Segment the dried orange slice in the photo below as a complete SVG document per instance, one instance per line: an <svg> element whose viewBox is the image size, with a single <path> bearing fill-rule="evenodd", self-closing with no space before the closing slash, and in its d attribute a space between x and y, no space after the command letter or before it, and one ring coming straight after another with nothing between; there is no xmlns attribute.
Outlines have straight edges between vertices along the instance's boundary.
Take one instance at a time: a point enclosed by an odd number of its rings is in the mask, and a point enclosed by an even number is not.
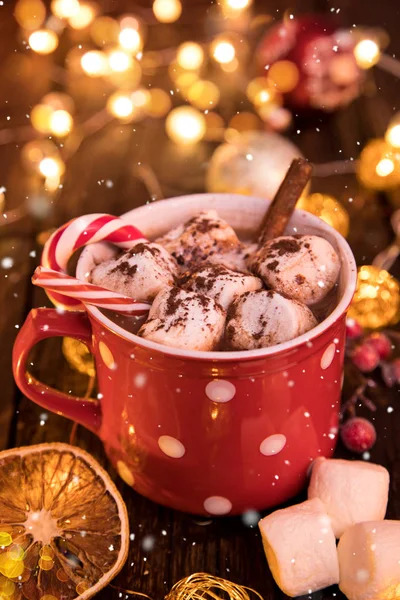
<svg viewBox="0 0 400 600"><path fill-rule="evenodd" d="M129 525L125 504L109 476L89 454L78 448L64 444L54 443L27 447L0 452L0 600L84 600L95 594L117 574L126 560L129 543Z"/></svg>

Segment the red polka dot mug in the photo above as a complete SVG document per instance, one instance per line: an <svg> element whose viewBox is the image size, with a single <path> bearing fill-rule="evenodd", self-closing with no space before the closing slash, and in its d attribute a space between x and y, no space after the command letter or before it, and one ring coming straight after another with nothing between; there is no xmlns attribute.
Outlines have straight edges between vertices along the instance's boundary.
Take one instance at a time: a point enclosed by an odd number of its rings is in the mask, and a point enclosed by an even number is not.
<svg viewBox="0 0 400 600"><path fill-rule="evenodd" d="M344 356L345 316L355 289L356 265L348 244L337 232L313 215L297 209L286 232L322 235L333 244L341 259L338 303L332 313L313 330L291 341L265 349L235 352L208 352L173 349L141 338L122 328L93 306L87 306L87 312L61 312L54 309L32 310L18 336L14 349L14 375L21 390L40 406L72 419L98 434L111 461L124 481L138 492L158 503L196 514L219 515L235 514L272 507L298 493L304 485L310 464L317 456L332 456L338 433L338 420ZM164 200L138 208L124 215L123 219L139 228L150 240L188 219L202 209L214 209L237 230L256 230L266 210L266 200L229 194L201 194ZM73 397L50 388L32 378L26 371L29 350L38 341L53 336L71 336L86 343L95 356L99 391L98 399L89 400ZM112 249L104 242L85 247L78 262L77 275L82 280L96 263L110 256Z"/></svg>

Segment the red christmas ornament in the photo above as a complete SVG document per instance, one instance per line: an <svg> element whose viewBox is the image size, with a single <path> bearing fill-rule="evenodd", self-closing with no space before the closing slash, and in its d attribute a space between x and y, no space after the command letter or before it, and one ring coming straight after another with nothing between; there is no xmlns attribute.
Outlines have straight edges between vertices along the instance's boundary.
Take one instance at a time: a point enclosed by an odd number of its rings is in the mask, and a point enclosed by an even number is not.
<svg viewBox="0 0 400 600"><path fill-rule="evenodd" d="M375 347L366 343L363 343L356 347L355 347L351 354L351 359L353 363L361 372L365 373L373 371L378 365L380 361L380 357L378 352Z"/></svg>
<svg viewBox="0 0 400 600"><path fill-rule="evenodd" d="M286 103L298 109L314 109L326 112L331 112L348 104L359 95L363 78L363 74L356 62L353 51L355 44L350 31L338 28L335 18L318 15L308 15L279 22L267 31L258 48L258 60L266 76L273 65L280 61L288 61L297 68L298 78L293 78L294 88L283 94Z"/></svg>

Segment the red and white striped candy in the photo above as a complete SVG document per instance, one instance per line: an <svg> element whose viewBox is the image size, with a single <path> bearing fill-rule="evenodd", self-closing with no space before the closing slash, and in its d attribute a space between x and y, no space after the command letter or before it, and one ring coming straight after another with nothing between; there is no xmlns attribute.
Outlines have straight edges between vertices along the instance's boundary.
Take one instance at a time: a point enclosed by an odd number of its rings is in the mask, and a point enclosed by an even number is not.
<svg viewBox="0 0 400 600"><path fill-rule="evenodd" d="M57 229L45 244L41 262L42 266L61 273L66 273L69 260L76 250L87 245L102 241L106 241L127 250L139 241L147 241L141 232L134 226L126 223L120 218L106 214L100 213L85 215L74 219ZM49 297L55 305L71 310L83 308L82 303L76 298L57 293L47 292Z"/></svg>
<svg viewBox="0 0 400 600"><path fill-rule="evenodd" d="M31 282L47 291L61 293L82 303L94 305L100 308L106 309L110 309L116 312L134 315L142 315L147 313L150 308L150 304L142 302L137 302L133 299L93 284L83 282L74 277L68 275L54 270L43 267L38 267L35 271Z"/></svg>

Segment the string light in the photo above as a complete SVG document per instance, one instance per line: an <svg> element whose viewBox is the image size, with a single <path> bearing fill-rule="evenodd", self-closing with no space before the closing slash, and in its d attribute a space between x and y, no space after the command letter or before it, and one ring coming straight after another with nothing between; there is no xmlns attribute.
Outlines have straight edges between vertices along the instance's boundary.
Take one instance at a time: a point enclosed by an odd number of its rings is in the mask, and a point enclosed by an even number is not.
<svg viewBox="0 0 400 600"><path fill-rule="evenodd" d="M50 129L52 133L58 136L62 137L68 134L71 130L73 123L72 117L68 111L61 109L53 112L50 118Z"/></svg>
<svg viewBox="0 0 400 600"><path fill-rule="evenodd" d="M178 49L176 59L178 64L183 68L189 70L195 70L199 69L202 65L204 60L204 52L202 47L198 44L194 42L187 42L180 45Z"/></svg>
<svg viewBox="0 0 400 600"><path fill-rule="evenodd" d="M181 106L172 110L167 117L166 122L166 131L171 140L177 143L186 145L195 143L202 139L206 130L206 125L204 117L200 112L193 108L188 106Z"/></svg>
<svg viewBox="0 0 400 600"><path fill-rule="evenodd" d="M146 110L149 115L150 116L159 118L165 116L169 111L171 107L171 101L170 97L164 90L157 88L151 88L149 91L149 101Z"/></svg>
<svg viewBox="0 0 400 600"><path fill-rule="evenodd" d="M48 54L52 52L57 48L58 44L58 38L55 32L51 30L42 29L34 32L29 36L29 44L32 50L33 50L39 54Z"/></svg>
<svg viewBox="0 0 400 600"><path fill-rule="evenodd" d="M135 29L131 27L123 28L119 34L119 42L122 48L127 51L134 53L136 53L140 51L142 47L142 40L139 32Z"/></svg>
<svg viewBox="0 0 400 600"><path fill-rule="evenodd" d="M90 4L79 3L79 10L69 18L68 23L69 21L70 26L77 30L84 29L90 25L93 21L96 15L95 7Z"/></svg>
<svg viewBox="0 0 400 600"><path fill-rule="evenodd" d="M78 14L80 8L78 0L53 0L51 3L51 10L56 17L68 19Z"/></svg>
<svg viewBox="0 0 400 600"><path fill-rule="evenodd" d="M101 76L107 73L108 69L108 63L107 56L103 52L94 50L85 53L81 58L81 64L82 68L86 74L92 77L96 77Z"/></svg>
<svg viewBox="0 0 400 600"><path fill-rule="evenodd" d="M366 187L377 190L386 190L400 184L400 155L394 151L392 146L382 139L376 139L368 142L361 152L357 169L357 175L362 184Z"/></svg>
<svg viewBox="0 0 400 600"><path fill-rule="evenodd" d="M134 105L132 100L129 94L125 94L121 92L116 92L108 98L107 104L107 108L110 113L115 117L121 119L126 119L132 115L134 109Z"/></svg>
<svg viewBox="0 0 400 600"><path fill-rule="evenodd" d="M39 29L45 20L46 16L46 8L41 0L18 0L15 6L14 13L15 18L20 26L26 30L35 30Z"/></svg>
<svg viewBox="0 0 400 600"><path fill-rule="evenodd" d="M386 177L390 175L394 170L395 166L393 161L389 158L384 158L379 161L379 162L376 167L376 172L378 176L382 177Z"/></svg>
<svg viewBox="0 0 400 600"><path fill-rule="evenodd" d="M225 3L227 7L233 10L237 11L241 11L247 8L251 5L252 1L253 0L225 0Z"/></svg>
<svg viewBox="0 0 400 600"><path fill-rule="evenodd" d="M133 62L131 55L121 50L113 50L108 56L108 63L111 70L115 72L120 73L127 71L132 66Z"/></svg>
<svg viewBox="0 0 400 600"><path fill-rule="evenodd" d="M152 8L154 14L158 21L164 23L171 23L176 21L180 17L182 10L182 6L180 0L154 0Z"/></svg>
<svg viewBox="0 0 400 600"><path fill-rule="evenodd" d="M36 140L29 142L23 146L21 153L21 157L25 166L31 170L38 171L40 162L45 158L50 157L56 158L60 155L57 146L50 140L40 139L42 140Z"/></svg>
<svg viewBox="0 0 400 600"><path fill-rule="evenodd" d="M375 65L379 61L380 57L380 49L378 45L374 40L370 39L364 39L357 43L354 49L354 55L357 63L360 68L364 69L368 69Z"/></svg>
<svg viewBox="0 0 400 600"><path fill-rule="evenodd" d="M55 177L60 176L63 170L63 163L59 160L53 157L48 157L41 160L39 164L39 172L47 178L51 178Z"/></svg>
<svg viewBox="0 0 400 600"><path fill-rule="evenodd" d="M389 144L395 148L400 148L400 124L396 124L388 128L387 133L386 131L385 139Z"/></svg>
<svg viewBox="0 0 400 600"><path fill-rule="evenodd" d="M34 128L41 133L46 134L51 132L50 123L51 117L53 113L53 109L49 106L44 104L38 104L32 109L30 117L31 123Z"/></svg>
<svg viewBox="0 0 400 600"><path fill-rule="evenodd" d="M235 49L232 43L227 40L221 39L216 39L211 46L212 57L219 63L226 64L232 62L235 58Z"/></svg>

